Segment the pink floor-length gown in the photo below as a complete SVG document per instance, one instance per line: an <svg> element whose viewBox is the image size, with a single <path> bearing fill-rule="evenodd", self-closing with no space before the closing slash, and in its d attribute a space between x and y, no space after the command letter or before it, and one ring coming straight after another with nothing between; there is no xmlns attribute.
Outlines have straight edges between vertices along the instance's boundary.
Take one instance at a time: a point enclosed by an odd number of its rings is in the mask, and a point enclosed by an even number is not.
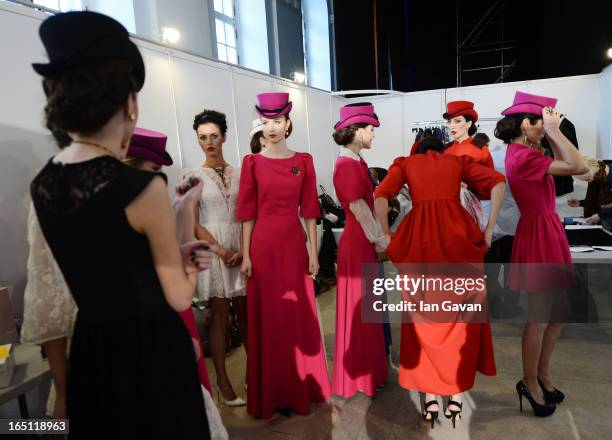
<svg viewBox="0 0 612 440"><path fill-rule="evenodd" d="M255 417L270 418L277 408L288 408L299 414L309 414L311 401L322 402L330 397L330 386L321 331L317 314L313 281L308 275L308 255L303 230L298 215L304 218L318 218L320 213L316 189L316 179L312 157L306 153L295 153L292 157L279 159L268 158L259 154L246 156L243 161L240 182L237 217L239 221L255 220L251 238L250 257L252 264L252 275L247 281L248 345L247 373L248 385L247 412Z"/></svg>
<svg viewBox="0 0 612 440"><path fill-rule="evenodd" d="M374 396L377 387L385 381L388 373L382 323L363 323L361 314L362 300L368 301L369 296L362 297L362 277L366 273L373 273L372 268L364 272L362 264L376 265L378 261L374 244L368 241L361 226L349 208L349 204L356 200L363 199L371 210L373 209L373 186L366 163L362 159L358 161L349 157L339 157L336 162L334 173L334 185L337 196L346 214L346 225L340 240L338 250L335 352L332 380L332 393L348 398L360 390L369 396Z"/></svg>

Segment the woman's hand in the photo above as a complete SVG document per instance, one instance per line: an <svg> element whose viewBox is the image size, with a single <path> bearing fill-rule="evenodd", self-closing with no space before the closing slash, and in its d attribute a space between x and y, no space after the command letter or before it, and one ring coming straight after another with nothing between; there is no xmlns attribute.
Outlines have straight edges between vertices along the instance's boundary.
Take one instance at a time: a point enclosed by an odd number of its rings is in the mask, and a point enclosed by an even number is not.
<svg viewBox="0 0 612 440"><path fill-rule="evenodd" d="M567 202L568 206L573 207L580 207L580 203L579 200L571 198L567 200Z"/></svg>
<svg viewBox="0 0 612 440"><path fill-rule="evenodd" d="M315 255L309 257L309 274L311 278L315 279L317 275L319 270L319 266L318 257Z"/></svg>
<svg viewBox="0 0 612 440"><path fill-rule="evenodd" d="M383 262L389 259L388 258L386 251L380 251L378 252L377 253L377 257L379 261L379 262Z"/></svg>
<svg viewBox="0 0 612 440"><path fill-rule="evenodd" d="M594 215L586 219L586 224L596 224L600 222L601 220L600 216L598 214L594 214Z"/></svg>
<svg viewBox="0 0 612 440"><path fill-rule="evenodd" d="M192 176L180 183L175 188L175 197L172 205L179 206L185 205L193 207L198 203L201 197L203 186L203 182L201 179Z"/></svg>
<svg viewBox="0 0 612 440"><path fill-rule="evenodd" d="M243 273L249 279L252 275L252 263L249 256L243 256L242 262L241 265L241 273Z"/></svg>
<svg viewBox="0 0 612 440"><path fill-rule="evenodd" d="M232 255L232 252L220 245L217 245L213 247L215 248L211 248L213 251L223 262L227 263L227 262Z"/></svg>
<svg viewBox="0 0 612 440"><path fill-rule="evenodd" d="M557 111L551 107L545 107L543 110L543 127L546 134L549 135L558 130L560 126L563 116Z"/></svg>
<svg viewBox="0 0 612 440"><path fill-rule="evenodd" d="M393 233L389 232L388 233L384 233L385 236L387 240L387 243L390 243L392 239Z"/></svg>
<svg viewBox="0 0 612 440"><path fill-rule="evenodd" d="M187 242L180 246L184 269L187 274L204 271L210 267L212 260L212 253L207 242L200 240L195 240L193 241Z"/></svg>
<svg viewBox="0 0 612 440"><path fill-rule="evenodd" d="M240 265L241 265L242 261L243 258L242 253L232 251L232 254L225 263L227 267L234 267Z"/></svg>

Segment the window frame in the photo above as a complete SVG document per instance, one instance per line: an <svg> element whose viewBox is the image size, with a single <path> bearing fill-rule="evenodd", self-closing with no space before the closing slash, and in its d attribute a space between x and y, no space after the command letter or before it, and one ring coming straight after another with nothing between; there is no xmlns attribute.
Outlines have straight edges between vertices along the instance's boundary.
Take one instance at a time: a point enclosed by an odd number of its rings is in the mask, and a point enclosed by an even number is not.
<svg viewBox="0 0 612 440"><path fill-rule="evenodd" d="M236 56L236 61L235 65L240 65L239 45L238 26L239 21L238 10L236 6L236 0L231 0L233 12L233 18L223 13L216 10L214 4L214 0L212 0L207 3L209 3L209 7L211 26L211 34L213 39L212 52L217 60L230 64L235 64L227 59L227 48L231 48L234 49ZM224 25L224 36L225 34L225 25L228 24L234 27L234 46L228 45L227 42L219 42L217 38L217 20L221 21ZM219 58L218 44L226 47L226 59Z"/></svg>

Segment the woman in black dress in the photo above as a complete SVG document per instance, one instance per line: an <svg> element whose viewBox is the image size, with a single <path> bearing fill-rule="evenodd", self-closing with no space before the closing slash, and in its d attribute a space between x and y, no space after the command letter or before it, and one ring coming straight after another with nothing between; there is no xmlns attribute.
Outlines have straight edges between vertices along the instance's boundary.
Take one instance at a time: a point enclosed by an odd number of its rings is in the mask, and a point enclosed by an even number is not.
<svg viewBox="0 0 612 440"><path fill-rule="evenodd" d="M43 86L47 97L46 122L59 144L68 146L49 161L32 182L31 193L40 226L78 307L70 355L66 405L72 438L211 438L190 337L177 312L189 308L196 284L196 274L210 263L210 253L202 249L204 242L194 241L193 209L201 194L201 183L193 182L178 189L172 208L167 197L165 176L128 167L120 161L125 155L138 115L137 94L144 82L144 64L140 54L123 26L106 16L90 12L71 12L47 18L40 27L40 35L50 58L49 64L35 64L34 69L43 76Z"/></svg>

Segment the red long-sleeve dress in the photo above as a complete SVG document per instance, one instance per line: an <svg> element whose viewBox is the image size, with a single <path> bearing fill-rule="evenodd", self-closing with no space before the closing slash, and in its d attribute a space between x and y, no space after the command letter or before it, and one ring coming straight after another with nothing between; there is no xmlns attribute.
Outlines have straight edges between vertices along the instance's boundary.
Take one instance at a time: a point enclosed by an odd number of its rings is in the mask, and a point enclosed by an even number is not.
<svg viewBox="0 0 612 440"><path fill-rule="evenodd" d="M390 260L395 263L483 263L486 246L483 235L459 201L460 182L465 182L482 198L490 198L490 191L497 184L505 180L503 175L468 158L428 151L427 153L396 159L390 168L387 176L375 191L375 197L389 198L395 195L404 184L408 185L414 207L403 220L392 238L387 251ZM486 375L495 375L496 371L490 323L475 323L453 322L449 323L402 323L399 382L402 387L440 395L451 395L472 388L477 370Z"/></svg>

